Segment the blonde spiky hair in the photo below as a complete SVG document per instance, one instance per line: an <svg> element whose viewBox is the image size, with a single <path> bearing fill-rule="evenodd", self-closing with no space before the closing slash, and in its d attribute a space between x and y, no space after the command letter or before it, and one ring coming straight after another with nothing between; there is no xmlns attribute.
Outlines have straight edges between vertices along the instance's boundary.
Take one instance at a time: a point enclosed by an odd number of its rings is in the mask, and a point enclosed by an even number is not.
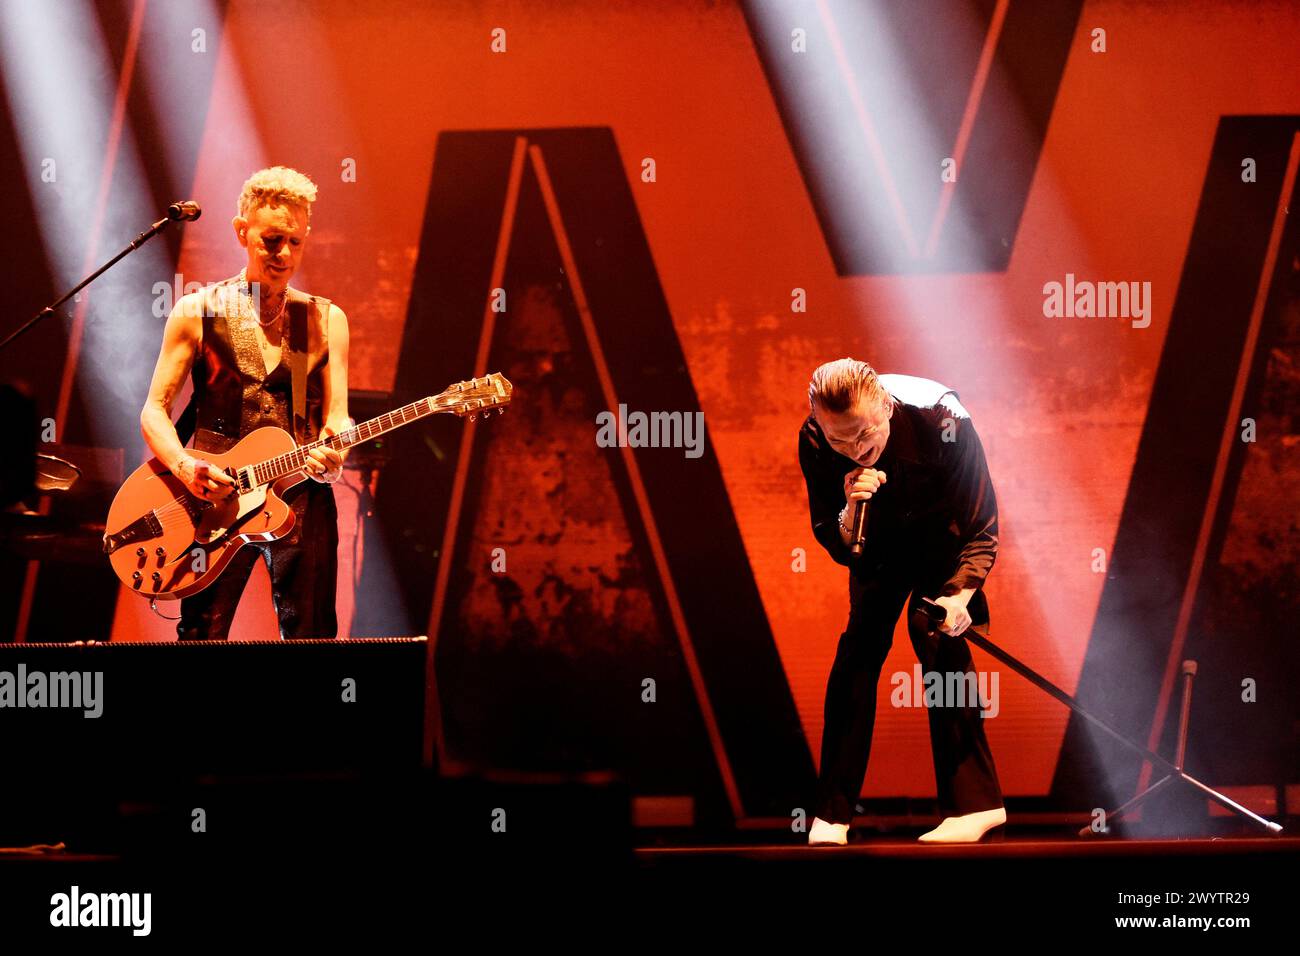
<svg viewBox="0 0 1300 956"><path fill-rule="evenodd" d="M311 206L317 196L317 186L310 178L298 171L284 166L274 166L254 172L243 185L238 201L238 214L245 218L255 209L264 205L296 204L305 207L310 220Z"/></svg>

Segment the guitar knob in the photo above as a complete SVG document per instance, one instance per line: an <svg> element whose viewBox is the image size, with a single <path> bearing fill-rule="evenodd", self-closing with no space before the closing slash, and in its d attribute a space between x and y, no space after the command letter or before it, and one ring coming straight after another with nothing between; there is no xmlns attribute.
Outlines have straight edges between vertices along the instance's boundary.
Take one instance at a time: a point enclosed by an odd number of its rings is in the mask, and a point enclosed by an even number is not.
<svg viewBox="0 0 1300 956"><path fill-rule="evenodd" d="M142 575L140 571L137 570L132 573L132 581L138 583L142 579Z"/></svg>
<svg viewBox="0 0 1300 956"><path fill-rule="evenodd" d="M165 558L166 554L164 547L158 546L155 551L156 556L160 558Z"/></svg>
<svg viewBox="0 0 1300 956"><path fill-rule="evenodd" d="M137 548L135 552L137 556L142 558L146 556L146 551L142 546Z"/></svg>
<svg viewBox="0 0 1300 956"><path fill-rule="evenodd" d="M152 573L152 580L155 586L159 585L161 583L162 577L159 572L156 571Z"/></svg>

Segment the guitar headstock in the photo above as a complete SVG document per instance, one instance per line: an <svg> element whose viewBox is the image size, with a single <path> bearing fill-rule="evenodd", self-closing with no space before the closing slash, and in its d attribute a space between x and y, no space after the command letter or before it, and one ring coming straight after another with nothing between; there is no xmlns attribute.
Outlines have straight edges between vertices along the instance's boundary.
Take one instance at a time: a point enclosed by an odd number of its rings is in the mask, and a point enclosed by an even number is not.
<svg viewBox="0 0 1300 956"><path fill-rule="evenodd" d="M430 399L431 405L438 411L451 412L460 417L468 417L472 420L479 415L486 417L496 408L499 415L511 401L513 386L501 373L491 373L485 376L457 383Z"/></svg>

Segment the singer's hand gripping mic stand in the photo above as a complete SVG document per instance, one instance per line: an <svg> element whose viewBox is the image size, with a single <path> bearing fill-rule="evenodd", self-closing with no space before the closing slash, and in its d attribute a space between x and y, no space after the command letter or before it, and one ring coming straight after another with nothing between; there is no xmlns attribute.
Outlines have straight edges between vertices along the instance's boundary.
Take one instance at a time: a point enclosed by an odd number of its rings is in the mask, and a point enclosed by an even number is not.
<svg viewBox="0 0 1300 956"><path fill-rule="evenodd" d="M1127 747L1140 754L1164 771L1166 775L1119 808L1107 814L1107 821L1119 818L1169 783L1180 782L1196 789L1226 808L1275 834L1282 832L1282 826L1261 817L1186 773L1183 769L1190 705L1191 684L1196 671L1195 661L1185 661L1183 665L1183 693L1179 724L1177 751L1175 762L1171 763L1156 753L1125 736L1086 710L1072 697L1014 657L971 629L961 635L1007 665L1044 691ZM915 611L926 616L932 625L932 631L944 622L947 613L944 607L927 598L922 598ZM1089 826L1078 831L1080 836L1090 835L1092 831Z"/></svg>
<svg viewBox="0 0 1300 956"><path fill-rule="evenodd" d="M156 222L148 229L133 240L117 254L63 295L39 312L28 321L0 342L0 350L6 347L42 319L54 315L56 309L113 266L120 260L166 228L172 221L195 220L201 215L201 210L197 203L189 201L175 203L169 206L167 216Z"/></svg>

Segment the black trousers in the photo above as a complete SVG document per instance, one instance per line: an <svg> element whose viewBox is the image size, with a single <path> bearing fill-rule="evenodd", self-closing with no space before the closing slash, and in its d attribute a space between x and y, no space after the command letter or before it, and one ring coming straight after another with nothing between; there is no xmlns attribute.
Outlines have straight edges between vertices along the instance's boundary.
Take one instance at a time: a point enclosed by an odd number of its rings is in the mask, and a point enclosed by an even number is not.
<svg viewBox="0 0 1300 956"><path fill-rule="evenodd" d="M336 638L338 628L335 603L336 593L338 529L337 511L333 486L307 479L290 488L284 498L293 508L296 519L294 529L288 536L270 544L245 544L220 576L211 586L181 601L181 618L177 626L178 640L226 640L238 606L254 564L260 559L266 563L272 586L272 593L281 639L310 638Z"/></svg>
<svg viewBox="0 0 1300 956"><path fill-rule="evenodd" d="M875 720L878 681L901 610L914 607L921 597L935 598L948 578L946 573L883 573L868 578L850 574L851 607L848 626L841 636L826 693L816 815L829 823L852 823L867 768ZM955 816L1004 806L977 699L963 706L927 707L940 815ZM969 646L963 637L929 632L930 623L922 614L911 614L908 621L909 636L924 671L975 673ZM988 606L982 590L975 591L968 605L973 628L986 637L989 623Z"/></svg>

